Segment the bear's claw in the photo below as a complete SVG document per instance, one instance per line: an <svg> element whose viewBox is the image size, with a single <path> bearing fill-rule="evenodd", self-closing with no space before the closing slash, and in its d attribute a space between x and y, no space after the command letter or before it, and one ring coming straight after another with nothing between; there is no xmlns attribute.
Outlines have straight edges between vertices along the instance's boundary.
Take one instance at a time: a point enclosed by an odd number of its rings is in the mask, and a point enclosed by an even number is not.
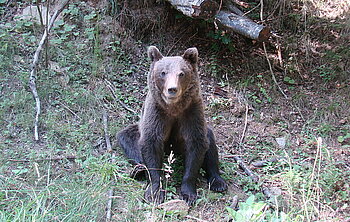
<svg viewBox="0 0 350 222"><path fill-rule="evenodd" d="M209 180L209 184L210 190L217 192L222 192L227 190L228 186L224 179L219 176L218 176L216 177L215 177Z"/></svg>

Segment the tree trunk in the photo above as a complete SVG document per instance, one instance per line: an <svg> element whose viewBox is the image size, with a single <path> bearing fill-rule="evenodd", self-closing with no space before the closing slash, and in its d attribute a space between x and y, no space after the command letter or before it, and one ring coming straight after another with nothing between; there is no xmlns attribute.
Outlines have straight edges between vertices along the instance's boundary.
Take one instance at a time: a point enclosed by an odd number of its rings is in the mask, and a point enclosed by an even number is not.
<svg viewBox="0 0 350 222"><path fill-rule="evenodd" d="M180 11L187 16L196 18L200 18L204 19L213 18L217 13L219 9L219 4L216 2L212 0L168 0L176 9Z"/></svg>
<svg viewBox="0 0 350 222"><path fill-rule="evenodd" d="M198 18L205 19L215 18L217 22L225 28L231 30L249 38L260 41L265 41L269 38L270 34L270 29L262 25L256 23L244 15L244 13L230 3L225 4L230 11L221 10L221 9L218 3L212 0L168 0L176 9L180 11L187 16L194 18Z"/></svg>
<svg viewBox="0 0 350 222"><path fill-rule="evenodd" d="M248 18L244 16L238 15L237 14L226 11L220 11L215 17L219 22L221 24L227 28L232 30L248 38L260 41L265 41L269 38L270 34L270 29L267 27L258 24Z"/></svg>

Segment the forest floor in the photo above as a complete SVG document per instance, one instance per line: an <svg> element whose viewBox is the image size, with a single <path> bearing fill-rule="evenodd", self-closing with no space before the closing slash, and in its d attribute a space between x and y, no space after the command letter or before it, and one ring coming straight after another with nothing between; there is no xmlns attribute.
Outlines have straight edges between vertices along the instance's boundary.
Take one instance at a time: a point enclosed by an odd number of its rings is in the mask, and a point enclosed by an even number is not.
<svg viewBox="0 0 350 222"><path fill-rule="evenodd" d="M38 21L21 16L24 8L28 6L28 1L0 1L0 169L0 221L105 221L109 189L113 189L111 213L113 221L350 221L350 215L350 42L350 2L338 0L315 3L311 0L291 1L282 6L281 1L265 6L264 21L275 33L265 45L218 29L210 22L199 21L186 18L162 2L152 6L138 5L143 10L102 3L72 1L59 18L52 30L37 71L37 86L42 108L39 125L39 141L34 141L33 130L35 103L28 82L34 53L41 38L43 29ZM143 194L146 182L132 179L129 175L132 168L115 142L115 134L124 127L137 121L147 91L146 78L149 67L146 51L148 45L156 45L164 55L181 55L185 49L195 46L199 49L200 60L199 64L206 117L215 134L219 150L222 175L230 186L226 193L214 193L209 190L204 178L198 180L199 197L194 206L189 208L180 201L179 190L182 172L181 157L176 157L175 163L166 163L173 171L164 183L167 191L166 205L157 206L143 202ZM115 153L115 164L106 148L103 112L108 114L108 130ZM234 160L238 155L259 178L258 183L245 173ZM259 21L260 7L248 15ZM247 11L258 5L251 4Z"/></svg>

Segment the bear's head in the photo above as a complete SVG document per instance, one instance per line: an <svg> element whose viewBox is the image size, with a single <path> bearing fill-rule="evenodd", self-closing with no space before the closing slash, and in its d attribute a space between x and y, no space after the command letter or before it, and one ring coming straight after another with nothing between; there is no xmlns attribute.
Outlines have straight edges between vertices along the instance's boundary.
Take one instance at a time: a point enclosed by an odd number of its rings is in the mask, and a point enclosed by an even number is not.
<svg viewBox="0 0 350 222"><path fill-rule="evenodd" d="M177 103L182 100L186 97L185 94L191 94L192 98L194 93L199 93L197 92L188 92L194 90L198 91L199 77L197 72L198 54L198 50L195 48L190 48L186 50L182 56L178 56L164 57L160 52L155 46L150 46L148 49L148 55L152 62L150 71L148 79L148 83L151 91L156 91L157 95L164 103L168 105L172 105ZM187 100L190 98L186 98Z"/></svg>

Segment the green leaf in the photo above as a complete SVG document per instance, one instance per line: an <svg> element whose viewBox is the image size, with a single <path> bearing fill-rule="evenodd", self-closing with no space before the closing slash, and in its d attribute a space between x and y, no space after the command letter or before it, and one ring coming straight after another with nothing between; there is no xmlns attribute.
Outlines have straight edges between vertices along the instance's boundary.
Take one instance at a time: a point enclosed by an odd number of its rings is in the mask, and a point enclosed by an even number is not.
<svg viewBox="0 0 350 222"><path fill-rule="evenodd" d="M337 139L339 143L343 143L345 140L344 136L338 136L338 138Z"/></svg>
<svg viewBox="0 0 350 222"><path fill-rule="evenodd" d="M283 80L287 83L291 84L295 84L295 80L290 78L291 77L286 76L286 78L285 76Z"/></svg>
<svg viewBox="0 0 350 222"><path fill-rule="evenodd" d="M24 168L25 169L20 169L12 170L12 172L16 174L17 175L18 175L28 172L28 169Z"/></svg>

